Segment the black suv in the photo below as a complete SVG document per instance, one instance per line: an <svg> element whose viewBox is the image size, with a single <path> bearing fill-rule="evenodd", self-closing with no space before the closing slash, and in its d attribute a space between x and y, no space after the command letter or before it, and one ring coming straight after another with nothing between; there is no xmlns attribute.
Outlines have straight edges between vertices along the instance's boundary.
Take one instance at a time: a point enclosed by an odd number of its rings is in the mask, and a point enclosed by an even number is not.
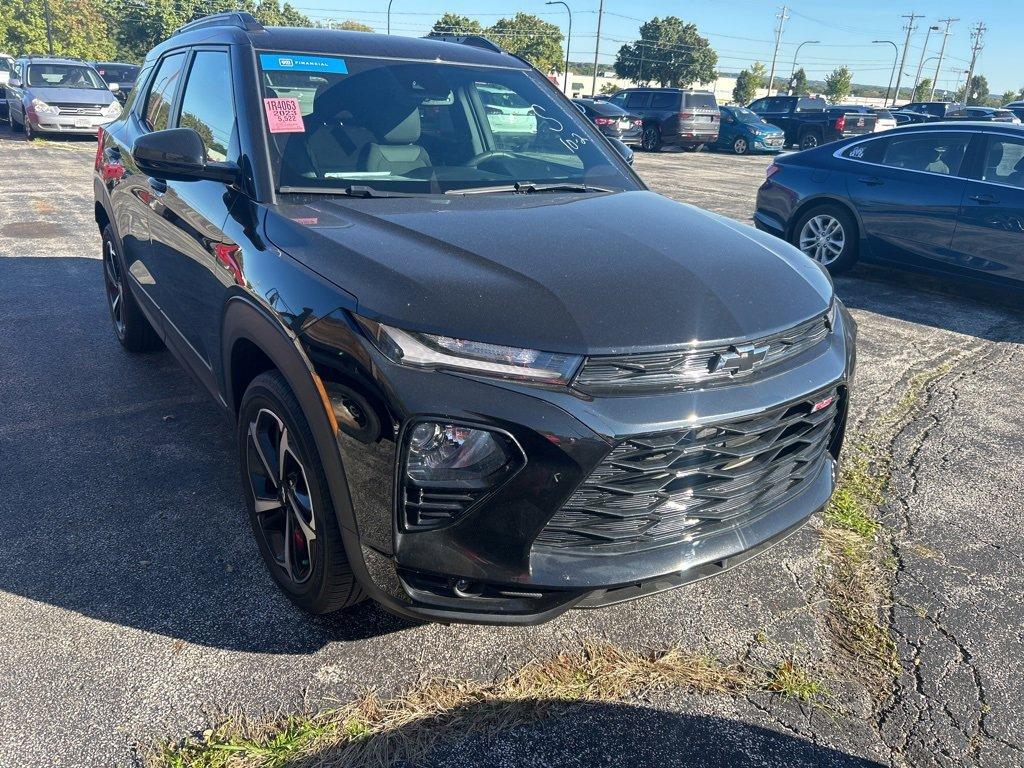
<svg viewBox="0 0 1024 768"><path fill-rule="evenodd" d="M643 123L642 148L647 151L658 151L664 146L678 146L691 151L700 151L705 144L717 142L720 125L720 111L713 93L672 88L630 88L618 92L607 100L631 114L641 116Z"/></svg>
<svg viewBox="0 0 1024 768"><path fill-rule="evenodd" d="M308 29L262 28L247 14L226 14L188 24L149 54L123 117L101 133L96 159L95 216L101 232L106 291L115 334L129 352L167 346L209 391L236 427L239 464L253 530L272 577L296 604L312 612L335 611L368 596L407 616L444 621L532 623L575 607L604 605L680 585L741 562L791 533L829 500L843 432L854 353L854 325L821 268L791 246L751 228L651 193L592 124L538 70L478 37L451 41ZM479 91L510 93L531 106L531 120L495 121Z"/></svg>

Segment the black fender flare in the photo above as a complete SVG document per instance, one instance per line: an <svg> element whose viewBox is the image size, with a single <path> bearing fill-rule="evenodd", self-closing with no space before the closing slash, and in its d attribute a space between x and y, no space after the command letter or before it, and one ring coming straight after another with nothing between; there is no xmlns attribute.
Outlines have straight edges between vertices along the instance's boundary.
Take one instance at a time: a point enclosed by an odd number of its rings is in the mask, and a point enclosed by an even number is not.
<svg viewBox="0 0 1024 768"><path fill-rule="evenodd" d="M237 416L232 405L240 394L232 392L231 353L236 342L243 339L255 345L265 354L284 377L299 403L310 427L329 488L346 555L358 581L368 595L391 611L410 618L418 618L375 584L368 571L362 551L360 536L336 435L336 425L329 413L329 403L321 382L298 337L289 331L265 308L258 305L249 297L237 295L229 299L224 311L222 330L223 378L226 401L229 405L233 423L237 425Z"/></svg>

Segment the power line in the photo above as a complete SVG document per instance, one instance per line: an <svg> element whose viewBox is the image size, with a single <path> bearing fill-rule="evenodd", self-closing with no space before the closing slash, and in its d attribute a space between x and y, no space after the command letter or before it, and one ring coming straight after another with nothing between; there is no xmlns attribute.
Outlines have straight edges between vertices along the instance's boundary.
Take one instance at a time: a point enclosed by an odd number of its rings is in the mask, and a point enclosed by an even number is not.
<svg viewBox="0 0 1024 768"><path fill-rule="evenodd" d="M768 80L768 95L770 96L772 91L780 42L784 27L785 22L789 17L787 5L783 5L780 12L777 16L779 23L776 29L775 36L775 43L770 72Z"/></svg>
<svg viewBox="0 0 1024 768"><path fill-rule="evenodd" d="M913 12L910 14L901 17L908 19L908 23L904 28L906 31L906 36L895 87L895 93L893 102L894 106L898 100L899 102L900 85L903 75L910 40L912 33L916 30L915 20L924 16Z"/></svg>
<svg viewBox="0 0 1024 768"><path fill-rule="evenodd" d="M969 100L971 85L973 79L973 75L978 54L983 48L983 37L987 29L984 23L979 21L971 34L972 42L972 55L965 82L963 103L966 105Z"/></svg>

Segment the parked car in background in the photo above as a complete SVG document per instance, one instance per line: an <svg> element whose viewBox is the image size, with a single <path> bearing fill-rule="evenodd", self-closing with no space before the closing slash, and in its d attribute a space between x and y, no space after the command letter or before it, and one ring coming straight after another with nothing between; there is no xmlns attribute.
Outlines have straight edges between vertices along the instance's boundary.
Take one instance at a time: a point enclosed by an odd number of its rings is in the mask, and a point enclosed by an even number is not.
<svg viewBox="0 0 1024 768"><path fill-rule="evenodd" d="M31 56L16 59L14 76L7 87L7 100L11 130L21 128L29 139L38 133L92 134L121 115L121 106L107 85L92 66L81 60Z"/></svg>
<svg viewBox="0 0 1024 768"><path fill-rule="evenodd" d="M97 72L108 85L116 84L118 88L115 94L122 103L126 102L131 92L140 70L139 66L132 64L117 62L91 62Z"/></svg>
<svg viewBox="0 0 1024 768"><path fill-rule="evenodd" d="M498 137L503 148L510 149L517 149L534 138L537 131L537 116L534 107L513 90L495 85L491 86L483 85L478 90L479 95L485 106L487 120L493 134Z"/></svg>
<svg viewBox="0 0 1024 768"><path fill-rule="evenodd" d="M93 182L105 291L113 335L129 352L166 346L205 386L234 427L241 494L260 553L274 581L296 605L315 614L339 610L370 596L404 617L447 622L537 624L572 608L596 608L686 584L733 567L781 542L826 505L835 486L854 365L856 328L823 270L792 247L745 225L653 193L544 74L483 38L422 39L336 30L263 27L247 13L226 13L188 23L147 55L131 110L99 135ZM539 115L533 138L519 150L509 150L487 117L480 89L514 94ZM278 70L316 91L305 114L297 98L275 95ZM203 525L203 510L183 510L182 525Z"/></svg>
<svg viewBox="0 0 1024 768"><path fill-rule="evenodd" d="M783 150L785 141L784 130L768 123L752 111L741 106L720 106L721 119L718 140L711 145L715 149L729 151L740 155L754 152L775 153Z"/></svg>
<svg viewBox="0 0 1024 768"><path fill-rule="evenodd" d="M1024 101L1015 101L1003 106L1003 109L1007 109L1014 113L1018 118L1024 121Z"/></svg>
<svg viewBox="0 0 1024 768"><path fill-rule="evenodd" d="M890 113L896 121L897 126L925 123L938 121L940 118L924 113L902 110L890 110Z"/></svg>
<svg viewBox="0 0 1024 768"><path fill-rule="evenodd" d="M912 102L897 108L899 111L922 114L938 120L947 118L950 114L961 110L961 105L957 103L945 102Z"/></svg>
<svg viewBox="0 0 1024 768"><path fill-rule="evenodd" d="M1002 122L1016 124L1020 124L1020 120L1012 110L1003 108L997 108L977 106L968 106L947 115L947 119L963 119L975 121Z"/></svg>
<svg viewBox="0 0 1024 768"><path fill-rule="evenodd" d="M888 109L880 108L873 108L872 111L876 117L876 122L874 132L879 132L895 128L898 124L896 119Z"/></svg>
<svg viewBox="0 0 1024 768"><path fill-rule="evenodd" d="M1024 127L1003 123L945 122L908 126L775 160L757 194L755 226L788 240L832 272L841 272L860 258L955 275L1024 286Z"/></svg>
<svg viewBox="0 0 1024 768"><path fill-rule="evenodd" d="M579 98L572 101L593 122L601 133L611 138L617 139L627 145L637 145L642 141L643 127L643 119L636 115L631 115L616 105L607 101Z"/></svg>
<svg viewBox="0 0 1024 768"><path fill-rule="evenodd" d="M690 151L699 151L706 145L717 140L720 122L719 109L714 94L709 92L670 88L629 88L618 92L607 100L630 114L641 116L643 123L642 148L647 151L658 151L664 146L678 146Z"/></svg>
<svg viewBox="0 0 1024 768"><path fill-rule="evenodd" d="M9 113L7 104L6 87L13 75L15 59L7 54L0 53L0 120L7 121Z"/></svg>
<svg viewBox="0 0 1024 768"><path fill-rule="evenodd" d="M772 96L755 100L747 107L766 121L783 129L786 145L795 145L803 150L848 137L873 132L876 121L875 115L856 111L849 112L844 108L830 106L823 98L790 96Z"/></svg>

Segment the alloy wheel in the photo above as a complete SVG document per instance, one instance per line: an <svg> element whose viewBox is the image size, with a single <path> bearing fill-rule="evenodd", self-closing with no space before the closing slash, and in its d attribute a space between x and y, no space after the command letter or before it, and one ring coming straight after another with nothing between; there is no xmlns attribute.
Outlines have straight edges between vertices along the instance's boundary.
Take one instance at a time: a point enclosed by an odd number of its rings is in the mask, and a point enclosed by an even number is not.
<svg viewBox="0 0 1024 768"><path fill-rule="evenodd" d="M819 144L818 138L815 134L811 133L804 136L800 143L800 148L803 150L816 148Z"/></svg>
<svg viewBox="0 0 1024 768"><path fill-rule="evenodd" d="M249 424L247 443L247 473L254 500L258 530L276 563L290 581L297 585L307 582L314 570L317 542L315 518L306 471L296 449L290 442L290 432L282 419L268 409L262 407Z"/></svg>
<svg viewBox="0 0 1024 768"><path fill-rule="evenodd" d="M842 255L845 244L845 232L841 222L836 218L828 214L820 214L809 218L800 231L799 246L804 253L824 266L831 264Z"/></svg>
<svg viewBox="0 0 1024 768"><path fill-rule="evenodd" d="M110 240L106 239L103 242L103 259L104 275L108 304L115 330L119 338L124 336L125 330L124 297L124 287L120 269L114 249Z"/></svg>
<svg viewBox="0 0 1024 768"><path fill-rule="evenodd" d="M642 140L642 146L645 151L656 151L658 148L658 140L657 129L651 125L644 130Z"/></svg>
<svg viewBox="0 0 1024 768"><path fill-rule="evenodd" d="M748 145L747 140L739 136L735 141L733 147L735 154L740 155L746 154L748 150Z"/></svg>

